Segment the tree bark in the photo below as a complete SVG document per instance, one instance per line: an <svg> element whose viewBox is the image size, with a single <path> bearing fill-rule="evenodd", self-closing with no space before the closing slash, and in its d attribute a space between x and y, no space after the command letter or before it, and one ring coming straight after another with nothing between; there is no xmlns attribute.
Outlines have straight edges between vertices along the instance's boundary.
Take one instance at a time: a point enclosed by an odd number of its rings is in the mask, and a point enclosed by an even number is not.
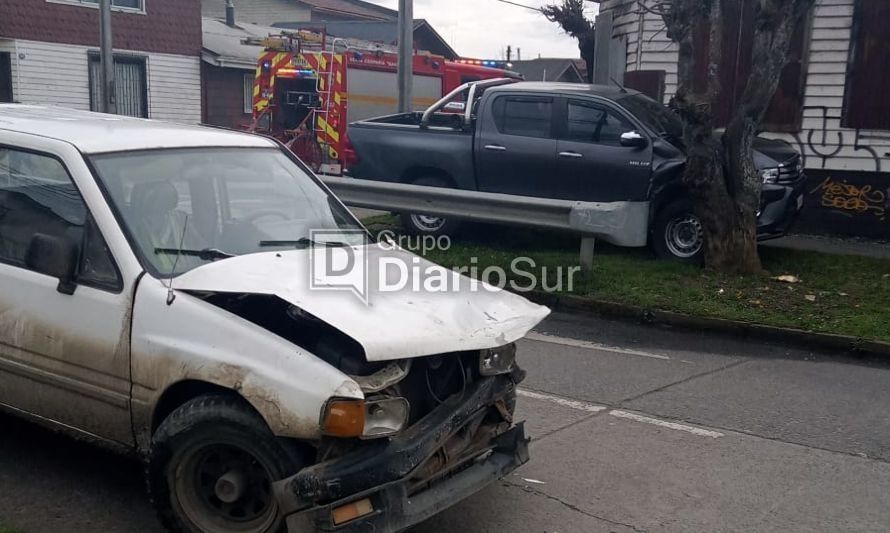
<svg viewBox="0 0 890 533"><path fill-rule="evenodd" d="M695 213L701 221L704 234L704 257L706 267L729 273L752 274L762 270L757 248L756 229L760 201L761 179L753 161L753 144L786 62L794 29L816 0L749 0L755 2L755 30L752 71L739 105L723 135L715 136L712 104L720 91L720 76L723 17L721 0L674 0L670 2L658 2L668 35L678 46L678 91L671 104L685 121L684 140L688 151L684 182L691 196ZM694 76L697 70L695 49L694 30L704 23L709 25L709 43L706 87L696 87Z"/></svg>

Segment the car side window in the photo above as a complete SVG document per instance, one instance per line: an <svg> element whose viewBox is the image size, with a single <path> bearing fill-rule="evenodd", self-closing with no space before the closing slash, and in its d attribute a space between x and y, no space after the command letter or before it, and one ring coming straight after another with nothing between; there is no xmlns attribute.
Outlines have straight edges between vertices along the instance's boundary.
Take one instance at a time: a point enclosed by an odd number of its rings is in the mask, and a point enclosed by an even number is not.
<svg viewBox="0 0 890 533"><path fill-rule="evenodd" d="M49 155L0 146L0 262L27 269L26 258L34 236L39 234L72 240L81 244L81 254L77 279L79 283L115 290L121 288L120 276L105 242L88 212L83 200L61 161Z"/></svg>
<svg viewBox="0 0 890 533"><path fill-rule="evenodd" d="M540 138L552 138L553 99L548 97L500 96L493 103L493 115L496 126L499 132L506 135L511 135Z"/></svg>
<svg viewBox="0 0 890 533"><path fill-rule="evenodd" d="M566 131L566 140L578 142L584 142L615 146L620 146L620 138L621 134L635 129L630 123L623 118L597 104L580 101L569 101Z"/></svg>

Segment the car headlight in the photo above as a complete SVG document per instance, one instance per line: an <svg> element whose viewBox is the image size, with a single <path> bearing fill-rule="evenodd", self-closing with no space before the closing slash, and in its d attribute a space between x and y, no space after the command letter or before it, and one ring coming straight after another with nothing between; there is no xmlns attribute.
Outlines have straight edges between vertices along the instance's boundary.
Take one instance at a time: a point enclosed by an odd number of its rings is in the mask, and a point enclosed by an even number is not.
<svg viewBox="0 0 890 533"><path fill-rule="evenodd" d="M762 182L766 184L774 184L778 182L780 172L779 168L770 168L761 170L761 174Z"/></svg>
<svg viewBox="0 0 890 533"><path fill-rule="evenodd" d="M507 373L511 371L515 365L516 347L515 342L498 348L481 350L479 369L481 375L486 376L492 376Z"/></svg>
<svg viewBox="0 0 890 533"><path fill-rule="evenodd" d="M337 437L355 437L370 439L388 436L398 433L406 426L410 410L408 401L403 397L369 400L343 399L331 399L325 406L322 416L321 425L322 433L328 436Z"/></svg>

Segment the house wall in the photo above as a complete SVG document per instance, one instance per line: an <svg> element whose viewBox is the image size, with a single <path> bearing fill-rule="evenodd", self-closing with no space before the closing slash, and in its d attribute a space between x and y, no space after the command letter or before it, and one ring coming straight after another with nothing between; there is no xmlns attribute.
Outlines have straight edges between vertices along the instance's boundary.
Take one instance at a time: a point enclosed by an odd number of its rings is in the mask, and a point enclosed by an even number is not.
<svg viewBox="0 0 890 533"><path fill-rule="evenodd" d="M813 16L801 132L787 134L766 132L763 136L783 139L791 143L802 153L809 181L804 212L801 222L803 230L858 234L886 238L890 237L890 221L886 218L890 208L890 131L869 131L844 128L840 126L853 19L854 0L817 0ZM675 94L677 86L677 47L666 37L663 21L656 14L639 12L636 0L603 0L600 10L614 10L614 37L627 43L626 70L665 70L665 104Z"/></svg>
<svg viewBox="0 0 890 533"><path fill-rule="evenodd" d="M252 74L252 72L241 69L216 67L207 63L202 63L202 76L204 103L203 107L204 113L203 121L208 124L236 128L250 122L252 115L248 113L243 113L243 87L245 74Z"/></svg>
<svg viewBox="0 0 890 533"><path fill-rule="evenodd" d="M115 10L112 12L113 44L114 48L179 55L200 55L202 40L200 5L197 0L145 0L145 14ZM69 4L61 0L1 0L0 5L0 38L18 39L90 46L99 45L99 10L93 6Z"/></svg>
<svg viewBox="0 0 890 533"><path fill-rule="evenodd" d="M235 0L236 20L256 24L269 26L278 22L307 22L311 20L311 10L295 1L291 0ZM202 16L225 19L225 8L226 0L201 0L201 12Z"/></svg>
<svg viewBox="0 0 890 533"><path fill-rule="evenodd" d="M84 110L90 110L88 52L98 52L98 48L85 46L22 40L0 40L0 51L12 51L13 97L20 103L42 105L56 105ZM148 91L149 118L197 124L201 119L200 57L196 56L186 56L148 52L144 50L116 50L116 53L137 55L146 57L146 71Z"/></svg>

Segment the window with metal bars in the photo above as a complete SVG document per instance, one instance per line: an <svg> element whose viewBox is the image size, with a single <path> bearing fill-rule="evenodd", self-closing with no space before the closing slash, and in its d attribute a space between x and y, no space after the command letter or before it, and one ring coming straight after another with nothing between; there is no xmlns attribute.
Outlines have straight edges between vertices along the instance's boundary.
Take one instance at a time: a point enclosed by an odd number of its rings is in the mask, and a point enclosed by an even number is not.
<svg viewBox="0 0 890 533"><path fill-rule="evenodd" d="M132 56L121 56L115 55L114 60L115 98L117 114L135 117L149 118L147 90L146 61L144 57ZM90 107L92 111L101 111L101 97L99 92L101 75L101 63L97 54L90 54L89 67L90 101Z"/></svg>

